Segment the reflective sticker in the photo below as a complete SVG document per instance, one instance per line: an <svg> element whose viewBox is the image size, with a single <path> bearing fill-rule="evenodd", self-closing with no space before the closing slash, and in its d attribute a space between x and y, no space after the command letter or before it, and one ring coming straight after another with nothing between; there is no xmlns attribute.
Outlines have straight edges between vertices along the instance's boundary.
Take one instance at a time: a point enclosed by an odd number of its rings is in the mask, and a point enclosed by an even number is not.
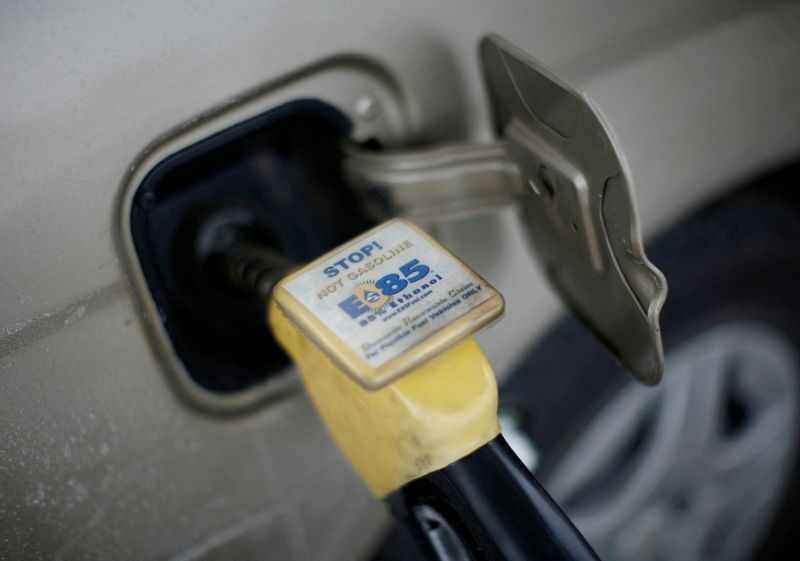
<svg viewBox="0 0 800 561"><path fill-rule="evenodd" d="M403 220L393 220L323 257L289 278L281 287L301 305L304 311L327 328L356 357L374 369L379 369L390 361L428 343L432 337L466 316L472 316L448 340L465 339L502 312L502 298L491 286L426 235ZM471 313L493 298L492 306L482 306L486 311L480 319ZM336 352L335 348L322 348L330 354ZM317 325L312 321L305 321L303 325ZM356 378L365 375L355 371ZM278 304L282 306L279 293Z"/></svg>

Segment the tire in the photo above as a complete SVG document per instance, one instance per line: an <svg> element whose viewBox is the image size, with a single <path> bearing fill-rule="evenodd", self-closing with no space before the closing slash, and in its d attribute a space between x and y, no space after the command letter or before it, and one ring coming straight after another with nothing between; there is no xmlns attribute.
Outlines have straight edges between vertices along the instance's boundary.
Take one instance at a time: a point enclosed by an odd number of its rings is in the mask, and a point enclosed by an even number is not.
<svg viewBox="0 0 800 561"><path fill-rule="evenodd" d="M699 519L711 533L687 555L684 544L699 532L697 522L686 529L686 536L665 531L664 526L680 526L681 514L689 508L688 497L698 494L701 487L722 484L691 472L685 477L698 479L673 495L666 513L654 525L650 542L670 536L671 544L634 550L626 557L666 559L780 559L797 550L796 522L800 517L800 482L792 475L800 472L797 451L800 446L800 425L797 421L800 383L798 353L800 346L800 213L791 205L745 193L714 204L679 224L658 239L648 251L654 262L666 273L670 294L661 318L667 361L664 385L670 387L670 359L686 362L686 349L694 340L701 343L694 353L711 352L708 347L714 336L724 333L744 343L731 352L740 353L745 346L773 361L781 354L783 394L780 408L786 432L767 434L781 451L781 459L771 472L762 472L765 481L782 480L759 492L773 495L759 520L766 519L759 536L746 535L747 545L742 555L724 552L722 545L735 539L724 535L724 527L736 528L728 512ZM629 441L613 461L606 459L606 475L595 474L594 491L576 490L577 480L584 486L591 477L569 476L565 472L591 471L592 455L607 455L589 435L603 434L597 424L613 417L622 392L639 391L643 396L646 389L627 389L633 382L574 320L564 320L541 341L505 384L500 396L504 409L512 411L541 454L536 474L593 543L592 531L580 527L611 515L615 485L630 485L643 463L634 461L654 436L652 426L631 431ZM735 427L748 419L740 402L751 396L717 396L726 419L714 426ZM625 559L624 551L609 552L621 539L595 528L597 553ZM677 448L669 462L679 466L690 461L680 458L683 448ZM562 491L573 477L572 499ZM704 383L695 372L688 384ZM578 458L577 446L589 453ZM634 518L648 517L643 508ZM771 347L773 339L780 342L779 349ZM695 458L694 463L706 462L706 458ZM677 477L663 473L664 480Z"/></svg>

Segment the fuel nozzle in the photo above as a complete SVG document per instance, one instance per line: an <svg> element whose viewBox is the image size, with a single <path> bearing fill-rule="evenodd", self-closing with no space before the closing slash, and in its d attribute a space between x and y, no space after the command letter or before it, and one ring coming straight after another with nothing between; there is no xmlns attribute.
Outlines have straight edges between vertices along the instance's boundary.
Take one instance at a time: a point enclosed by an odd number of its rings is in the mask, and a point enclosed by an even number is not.
<svg viewBox="0 0 800 561"><path fill-rule="evenodd" d="M259 296L269 310L265 313L274 336L296 364L310 397L333 438L374 496L387 502L395 515L409 527L431 559L513 561L534 559L594 561L595 555L571 523L530 474L503 439L497 417L497 385L491 366L473 336L502 315L504 299L491 285L411 223L397 219L385 223L283 277L291 265L274 252L241 239L231 245L222 262L228 282L238 290Z"/></svg>
<svg viewBox="0 0 800 561"><path fill-rule="evenodd" d="M274 287L291 269L293 265L291 261L283 255L273 249L259 245L248 239L242 239L233 244L225 254L222 266L225 277L233 288L240 291L257 297L265 303L269 301Z"/></svg>
<svg viewBox="0 0 800 561"><path fill-rule="evenodd" d="M193 260L192 275L202 275L208 278L209 284L228 297L250 299L260 309L256 314L265 321L264 308L269 301L274 287L295 265L285 254L278 250L278 244L258 222L257 218L248 207L226 206L200 213L188 233Z"/></svg>

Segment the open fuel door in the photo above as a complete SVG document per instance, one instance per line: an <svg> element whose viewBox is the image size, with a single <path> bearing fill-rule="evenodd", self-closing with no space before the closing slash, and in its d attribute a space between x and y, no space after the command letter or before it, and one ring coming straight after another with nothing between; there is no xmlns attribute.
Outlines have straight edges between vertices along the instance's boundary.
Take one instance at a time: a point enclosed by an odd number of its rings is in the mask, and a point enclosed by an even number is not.
<svg viewBox="0 0 800 561"><path fill-rule="evenodd" d="M653 385L661 379L664 361L658 318L668 289L663 274L649 262L644 252L629 174L606 125L589 98L561 80L543 66L503 40L491 35L482 42L480 56L490 95L495 125L511 159L518 167L528 196L521 197L522 212L530 240L550 282L571 309L639 381Z"/></svg>

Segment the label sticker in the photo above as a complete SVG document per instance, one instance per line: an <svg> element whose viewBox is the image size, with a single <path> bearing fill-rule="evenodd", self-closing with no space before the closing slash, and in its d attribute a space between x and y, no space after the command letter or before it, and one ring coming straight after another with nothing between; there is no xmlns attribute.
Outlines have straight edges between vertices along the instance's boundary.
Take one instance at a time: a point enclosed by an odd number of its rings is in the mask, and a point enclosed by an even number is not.
<svg viewBox="0 0 800 561"><path fill-rule="evenodd" d="M285 290L372 367L376 368L412 349L440 330L494 296L496 292L465 266L405 222L395 220L298 274L284 285Z"/></svg>

